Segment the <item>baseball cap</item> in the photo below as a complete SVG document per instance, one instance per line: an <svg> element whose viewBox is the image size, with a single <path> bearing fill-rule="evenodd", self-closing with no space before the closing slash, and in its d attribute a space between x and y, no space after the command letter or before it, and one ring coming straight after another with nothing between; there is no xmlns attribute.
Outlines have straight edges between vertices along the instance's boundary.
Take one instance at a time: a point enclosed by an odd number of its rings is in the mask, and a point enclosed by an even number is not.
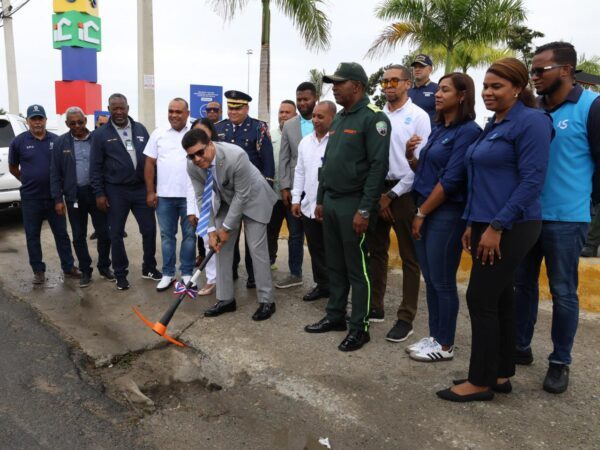
<svg viewBox="0 0 600 450"><path fill-rule="evenodd" d="M46 118L46 116L45 109L40 105L35 104L30 106L27 109L27 119L34 117L41 117Z"/></svg>
<svg viewBox="0 0 600 450"><path fill-rule="evenodd" d="M367 86L368 82L368 78L366 73L364 69L360 64L353 62L343 62L338 65L336 70L333 75L324 75L322 79L324 83L334 83L334 82L351 80L360 81L363 85Z"/></svg>
<svg viewBox="0 0 600 450"><path fill-rule="evenodd" d="M431 59L428 55L424 54L420 54L416 56L414 60L411 64L411 66L414 66L415 64L419 64L423 66L433 66L433 63Z"/></svg>

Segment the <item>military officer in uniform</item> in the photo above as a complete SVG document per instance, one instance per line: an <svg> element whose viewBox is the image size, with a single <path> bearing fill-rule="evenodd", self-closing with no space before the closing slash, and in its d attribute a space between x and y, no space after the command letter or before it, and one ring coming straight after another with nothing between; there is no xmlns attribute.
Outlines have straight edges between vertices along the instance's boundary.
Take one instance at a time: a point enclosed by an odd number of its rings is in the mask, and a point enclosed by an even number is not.
<svg viewBox="0 0 600 450"><path fill-rule="evenodd" d="M249 104L253 99L247 94L233 89L224 93L227 100L228 118L214 124L220 141L236 144L246 151L251 162L272 186L274 178L275 167L272 144L268 130L268 126L265 122L249 117ZM245 249L245 263L248 276L246 288L255 288L255 283L252 262L247 245ZM237 279L237 269L240 261L239 244L239 236L235 248L233 267L234 279Z"/></svg>
<svg viewBox="0 0 600 450"><path fill-rule="evenodd" d="M333 75L323 76L323 82L333 83L334 100L344 108L336 116L331 127L322 167L320 171L315 215L317 220L322 219L327 263L330 285L330 295L326 310L327 314L321 321L305 327L305 332L320 333L331 331L345 331L347 327L345 318L348 293L352 286L352 311L349 322L350 330L338 348L342 351L357 350L370 340L368 318L370 306L371 290L368 269L368 251L366 243L366 230L375 225L379 202L388 168L391 125L388 118L380 109L370 103L366 91L368 78L362 66L356 63L341 63Z"/></svg>

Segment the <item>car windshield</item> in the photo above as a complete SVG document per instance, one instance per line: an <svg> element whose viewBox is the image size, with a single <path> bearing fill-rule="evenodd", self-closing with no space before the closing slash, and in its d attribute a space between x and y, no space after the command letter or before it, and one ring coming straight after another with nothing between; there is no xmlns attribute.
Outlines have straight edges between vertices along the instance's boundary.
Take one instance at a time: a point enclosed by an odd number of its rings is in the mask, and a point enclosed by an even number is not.
<svg viewBox="0 0 600 450"><path fill-rule="evenodd" d="M0 147L9 147L10 143L15 136L13 129L9 121L5 120L0 120Z"/></svg>

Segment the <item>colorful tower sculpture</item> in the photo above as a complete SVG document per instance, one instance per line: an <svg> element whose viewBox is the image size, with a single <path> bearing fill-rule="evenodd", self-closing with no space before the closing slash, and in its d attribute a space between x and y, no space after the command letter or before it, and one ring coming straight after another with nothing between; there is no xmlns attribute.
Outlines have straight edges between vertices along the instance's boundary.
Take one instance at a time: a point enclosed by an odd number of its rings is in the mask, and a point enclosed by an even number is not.
<svg viewBox="0 0 600 450"><path fill-rule="evenodd" d="M61 50L62 64L62 81L55 81L56 114L62 114L71 106L78 106L82 108L86 115L94 114L94 111L101 109L102 98L101 93L101 85L97 83L97 52L101 51L101 20L98 16L98 5L96 0L53 0L53 48Z"/></svg>

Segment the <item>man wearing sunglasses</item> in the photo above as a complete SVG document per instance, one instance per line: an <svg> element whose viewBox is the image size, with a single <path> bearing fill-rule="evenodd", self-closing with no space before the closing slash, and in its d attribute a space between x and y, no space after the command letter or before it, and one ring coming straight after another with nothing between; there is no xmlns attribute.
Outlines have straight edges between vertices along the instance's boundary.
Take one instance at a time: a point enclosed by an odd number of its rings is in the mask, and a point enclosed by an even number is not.
<svg viewBox="0 0 600 450"><path fill-rule="evenodd" d="M414 79L414 83L408 92L409 96L414 103L425 111L429 116L432 123L435 115L435 94L438 88L438 84L430 80L430 75L433 69L433 63L430 57L424 54L418 54L415 58L411 65Z"/></svg>
<svg viewBox="0 0 600 450"><path fill-rule="evenodd" d="M268 182L272 185L275 174L275 168L272 144L267 125L265 122L249 117L249 104L252 100L251 96L243 92L235 90L228 90L224 95L227 100L228 118L214 125L221 141L235 144L245 150L250 160ZM256 286L251 259L246 245L245 258L245 265L248 276L246 288L255 288ZM237 279L237 271L240 260L239 244L236 244L233 266L234 279Z"/></svg>
<svg viewBox="0 0 600 450"><path fill-rule="evenodd" d="M221 116L222 112L221 110L221 106L220 102L212 101L207 104L206 109L206 118L210 120L213 124L215 124L221 120Z"/></svg>
<svg viewBox="0 0 600 450"><path fill-rule="evenodd" d="M553 313L551 335L554 349L548 358L549 366L543 385L544 390L553 393L562 393L567 389L569 380L569 366L572 361L571 352L578 324L579 302L577 293L579 257L584 244L590 220L590 204L594 171L600 166L600 97L595 93L584 90L575 83L576 51L569 42L553 42L537 48L532 61L531 78L540 97L540 106L552 116L555 134L551 144L547 173L541 196L542 217L543 223L540 238L518 268L515 279L517 330L516 364L531 364L533 360L531 345L537 316L539 295L538 282L541 263L544 258L553 302Z"/></svg>
<svg viewBox="0 0 600 450"><path fill-rule="evenodd" d="M416 314L420 281L420 272L411 231L416 208L411 191L414 178L414 173L410 165L419 155L420 150L427 140L431 131L430 119L425 111L411 101L408 93L411 83L411 75L409 69L400 65L392 65L385 70L380 85L387 102L383 109L391 123L391 142L389 150L389 169L384 184L384 191L379 200L379 219L373 229L369 230L367 237L371 253L370 266L373 290L372 305L368 320L381 323L384 319L384 297L387 283L388 257L390 245L390 232L392 227L396 235L402 263L403 280L402 301L397 311L397 321L385 338L391 342L402 342L412 334L412 324ZM410 140L415 140L418 145L410 160L407 157L406 143Z"/></svg>
<svg viewBox="0 0 600 450"><path fill-rule="evenodd" d="M259 306L251 318L256 321L268 320L275 311L267 238L267 225L270 220L273 206L278 199L272 188L249 159L247 153L238 146L228 143L211 141L202 129L192 129L183 136L182 145L186 151L188 160L187 168L195 193L200 213L200 233L208 232L210 247L218 252L217 267L217 303L203 313L207 317L215 317L227 312L236 311L233 280L231 269L236 241L243 223L245 231L246 241L253 263ZM210 189L211 195L205 196L205 189Z"/></svg>
<svg viewBox="0 0 600 450"><path fill-rule="evenodd" d="M98 262L97 266L99 274L104 278L110 281L116 281L110 266L110 240L106 213L102 212L97 208L95 199L90 182L90 157L92 134L87 128L87 118L81 108L74 106L67 109L65 116L69 132L62 135L56 140L52 154L50 173L50 181L51 191L55 204L55 210L58 215L64 216L67 211L73 234L73 246L78 259L81 273L79 286L85 289L91 282L92 273L91 258L86 241L88 220L88 215L91 219L97 239Z"/></svg>

